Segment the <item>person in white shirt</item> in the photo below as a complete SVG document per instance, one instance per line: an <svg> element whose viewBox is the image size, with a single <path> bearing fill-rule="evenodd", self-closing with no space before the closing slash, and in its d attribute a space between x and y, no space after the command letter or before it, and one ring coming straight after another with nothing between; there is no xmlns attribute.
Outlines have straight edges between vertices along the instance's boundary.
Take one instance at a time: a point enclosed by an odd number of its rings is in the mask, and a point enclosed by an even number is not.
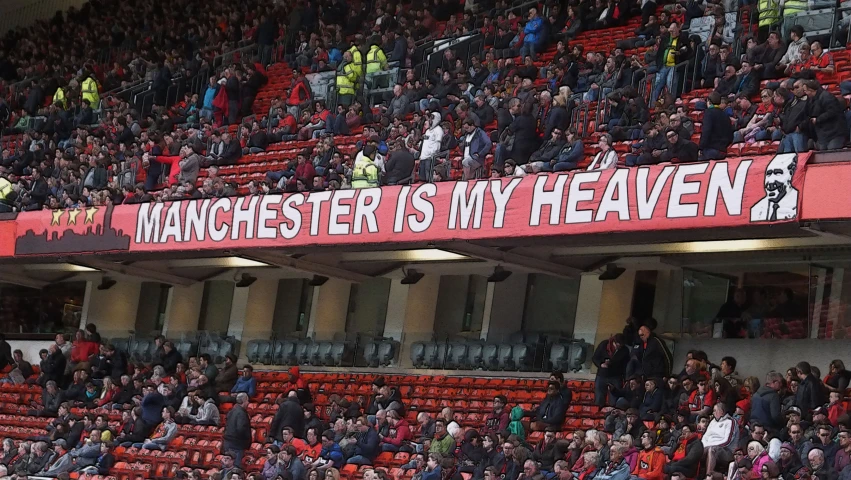
<svg viewBox="0 0 851 480"><path fill-rule="evenodd" d="M419 157L420 158L418 177L421 180L426 180L432 178L431 174L437 160L426 161L433 158L440 152L442 140L444 133L440 125L441 121L441 115L434 111L426 120L426 130L423 136Z"/></svg>
<svg viewBox="0 0 851 480"><path fill-rule="evenodd" d="M606 133L601 136L598 142L598 144L600 151L594 158L592 162L587 169L589 171L611 169L617 167L618 157L617 152L612 148L613 140L610 134Z"/></svg>

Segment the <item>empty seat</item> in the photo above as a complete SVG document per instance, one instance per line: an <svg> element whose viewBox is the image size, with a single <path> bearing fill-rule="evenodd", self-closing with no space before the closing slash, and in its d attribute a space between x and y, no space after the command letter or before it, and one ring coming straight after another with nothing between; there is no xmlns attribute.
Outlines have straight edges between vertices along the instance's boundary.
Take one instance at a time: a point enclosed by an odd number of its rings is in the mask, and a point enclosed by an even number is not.
<svg viewBox="0 0 851 480"><path fill-rule="evenodd" d="M531 369L534 361L534 348L526 344L514 344L512 347L512 369L520 371Z"/></svg>
<svg viewBox="0 0 851 480"><path fill-rule="evenodd" d="M368 341L363 346L363 351L362 358L364 361L366 366L370 367L374 367L378 365L378 342L372 341Z"/></svg>
<svg viewBox="0 0 851 480"><path fill-rule="evenodd" d="M343 359L346 352L346 346L345 342L333 342L328 357L328 365L333 366L338 366L342 365Z"/></svg>
<svg viewBox="0 0 851 480"><path fill-rule="evenodd" d="M260 340L252 340L247 343L246 348L246 356L247 360L251 363L260 363L260 353L259 355L260 347L260 343L264 341Z"/></svg>
<svg viewBox="0 0 851 480"><path fill-rule="evenodd" d="M579 340L574 341L559 343L553 345L550 352L550 359L553 369L557 369L565 372L572 371L578 371L582 369L587 359L589 351L589 344Z"/></svg>
<svg viewBox="0 0 851 480"><path fill-rule="evenodd" d="M506 370L510 369L513 365L512 348L512 344L500 344L498 352L498 366L499 370Z"/></svg>
<svg viewBox="0 0 851 480"><path fill-rule="evenodd" d="M487 370L497 370L499 365L498 360L499 349L499 345L490 343L484 345L482 351L482 367Z"/></svg>
<svg viewBox="0 0 851 480"><path fill-rule="evenodd" d="M187 359L195 354L196 350L196 343L192 341L188 340L183 340L174 342L175 349L181 354L182 358Z"/></svg>
<svg viewBox="0 0 851 480"><path fill-rule="evenodd" d="M295 348L295 363L300 364L309 364L309 358L310 348L313 342L310 339L297 342Z"/></svg>
<svg viewBox="0 0 851 480"><path fill-rule="evenodd" d="M425 344L425 351L424 356L423 367L428 368L434 368L438 363L438 357L440 353L438 350L438 344L435 342L429 342Z"/></svg>
<svg viewBox="0 0 851 480"><path fill-rule="evenodd" d="M466 343L460 342L453 342L448 344L447 349L447 353L445 367L449 369L455 369L464 368L466 363L468 347Z"/></svg>
<svg viewBox="0 0 851 480"><path fill-rule="evenodd" d="M332 346L332 342L321 342L317 344L316 343L311 356L312 359L311 364L314 365L328 365L330 361L330 354Z"/></svg>
<svg viewBox="0 0 851 480"><path fill-rule="evenodd" d="M151 361L150 348L153 343L150 339L140 338L135 338L130 343L130 355L133 360L146 363Z"/></svg>
<svg viewBox="0 0 851 480"><path fill-rule="evenodd" d="M468 368L474 369L478 368L482 365L483 357L484 344L480 342L473 342L468 344L467 351L467 359L466 361Z"/></svg>
<svg viewBox="0 0 851 480"><path fill-rule="evenodd" d="M115 347L117 351L120 351L129 354L129 338L124 337L122 338L114 338L110 339L110 343Z"/></svg>
<svg viewBox="0 0 851 480"><path fill-rule="evenodd" d="M287 365L296 363L295 359L296 345L294 341L287 340L276 341L273 354L274 358L274 363L278 364Z"/></svg>
<svg viewBox="0 0 851 480"><path fill-rule="evenodd" d="M390 364L395 359L397 342L390 340L386 340L380 342L378 346L377 357L378 365L382 366L386 366Z"/></svg>
<svg viewBox="0 0 851 480"><path fill-rule="evenodd" d="M410 353L410 357L412 364L414 368L421 368L425 365L426 343L424 342L414 342L411 346Z"/></svg>

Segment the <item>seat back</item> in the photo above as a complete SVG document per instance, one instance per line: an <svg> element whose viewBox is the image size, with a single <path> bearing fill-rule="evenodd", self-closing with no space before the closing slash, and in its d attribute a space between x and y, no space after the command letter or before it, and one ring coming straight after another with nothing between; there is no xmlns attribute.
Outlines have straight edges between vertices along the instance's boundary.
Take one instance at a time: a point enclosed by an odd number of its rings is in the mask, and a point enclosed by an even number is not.
<svg viewBox="0 0 851 480"><path fill-rule="evenodd" d="M270 364L271 362L272 342L269 340L262 340L259 345L258 351L259 363Z"/></svg>
<svg viewBox="0 0 851 480"><path fill-rule="evenodd" d="M339 366L342 364L343 360L346 350L346 342L333 342L331 349L329 353L329 365L334 366Z"/></svg>
<svg viewBox="0 0 851 480"><path fill-rule="evenodd" d="M467 352L468 348L467 344L462 342L453 342L448 344L448 351L446 363L446 368L455 369L463 368L466 363Z"/></svg>
<svg viewBox="0 0 851 480"><path fill-rule="evenodd" d="M313 342L308 339L307 340L303 340L296 343L295 352L295 359L296 363L301 364L309 364L309 359L310 349Z"/></svg>
<svg viewBox="0 0 851 480"><path fill-rule="evenodd" d="M557 343L552 345L549 358L552 365L552 370L569 371L567 367L568 363L567 361L568 349L568 345L563 343Z"/></svg>
<svg viewBox="0 0 851 480"><path fill-rule="evenodd" d="M488 343L483 346L482 353L482 367L487 370L497 370L499 363L498 364L499 344Z"/></svg>
<svg viewBox="0 0 851 480"><path fill-rule="evenodd" d="M576 340L571 342L570 342L567 356L568 362L567 367L564 371L580 371L588 360L588 356L591 350L591 345L581 340Z"/></svg>
<svg viewBox="0 0 851 480"><path fill-rule="evenodd" d="M498 366L500 370L507 370L513 368L512 348L512 344L499 344L498 362Z"/></svg>
<svg viewBox="0 0 851 480"><path fill-rule="evenodd" d="M247 343L246 348L246 356L250 364L251 363L260 363L260 344L263 340L252 340Z"/></svg>
<svg viewBox="0 0 851 480"><path fill-rule="evenodd" d="M330 365L330 355L332 347L332 342L320 342L317 348L316 359L315 357L313 365Z"/></svg>
<svg viewBox="0 0 851 480"><path fill-rule="evenodd" d="M375 367L378 363L378 343L374 341L370 341L363 344L363 352L362 357L366 365L370 367Z"/></svg>
<svg viewBox="0 0 851 480"><path fill-rule="evenodd" d="M379 343L378 348L377 357L378 365L383 366L389 365L395 358L396 348L397 342L390 340L386 340Z"/></svg>
<svg viewBox="0 0 851 480"><path fill-rule="evenodd" d="M467 351L467 356L466 363L469 368L474 369L478 368L482 365L483 357L484 344L480 342L473 342L468 344Z"/></svg>
<svg viewBox="0 0 851 480"><path fill-rule="evenodd" d="M512 346L513 369L520 370L525 370L531 368L532 363L534 360L534 348L533 348L526 344L516 344Z"/></svg>
<svg viewBox="0 0 851 480"><path fill-rule="evenodd" d="M438 360L437 360L439 353L438 348L438 344L435 342L426 342L425 345L424 361L422 366L425 368L433 368L437 364Z"/></svg>
<svg viewBox="0 0 851 480"><path fill-rule="evenodd" d="M296 344L294 341L285 339L276 343L276 349L280 344L280 349L275 356L277 363L284 365L289 365L297 363L295 356L296 352Z"/></svg>
<svg viewBox="0 0 851 480"><path fill-rule="evenodd" d="M411 345L410 352L410 357L412 364L415 368L420 368L424 365L425 361L426 349L426 342L415 342Z"/></svg>

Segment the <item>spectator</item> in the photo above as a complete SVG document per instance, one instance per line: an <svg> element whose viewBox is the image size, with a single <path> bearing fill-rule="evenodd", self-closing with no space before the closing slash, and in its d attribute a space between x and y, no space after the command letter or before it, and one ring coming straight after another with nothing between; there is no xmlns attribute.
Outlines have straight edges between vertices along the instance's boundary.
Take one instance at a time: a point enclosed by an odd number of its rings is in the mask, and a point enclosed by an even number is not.
<svg viewBox="0 0 851 480"><path fill-rule="evenodd" d="M624 453L627 447L617 444L612 446L609 452L610 457L608 462L606 462L601 469L599 469L594 477L594 480L628 480L630 473L630 468L624 457Z"/></svg>
<svg viewBox="0 0 851 480"><path fill-rule="evenodd" d="M675 67L680 63L689 60L693 56L687 34L680 32L680 25L676 22L671 22L668 27L667 34L660 37L656 60L656 66L658 70L655 77L651 99L651 104L655 105L661 93L666 87L672 96L677 96L673 88L677 73Z"/></svg>
<svg viewBox="0 0 851 480"><path fill-rule="evenodd" d="M233 459L236 465L241 465L244 451L250 447L252 438L250 422L246 409L250 400L245 393L239 393L236 397L237 402L228 413L227 415L223 438L223 452L228 452L233 455Z"/></svg>
<svg viewBox="0 0 851 480"><path fill-rule="evenodd" d="M643 325L639 329L639 336L640 342L637 351L639 360L641 364L640 369L645 378L661 378L670 375L672 357L667 347L662 339L655 335L652 330L655 326L655 319L653 321Z"/></svg>
<svg viewBox="0 0 851 480"><path fill-rule="evenodd" d="M281 450L279 454L279 470L286 470L291 476L293 480L306 480L306 470L304 465L298 455L294 446L290 445L285 445Z"/></svg>
<svg viewBox="0 0 851 480"><path fill-rule="evenodd" d="M733 140L733 129L728 116L719 106L721 100L720 95L716 92L712 92L707 99L707 108L704 113L702 130L699 145L700 149L698 159L701 161L719 159L725 158L727 150Z"/></svg>
<svg viewBox="0 0 851 480"><path fill-rule="evenodd" d="M599 151L587 169L587 171L612 169L617 167L618 159L617 153L613 148L613 140L611 135L606 133L600 136L598 143Z"/></svg>
<svg viewBox="0 0 851 480"><path fill-rule="evenodd" d="M407 441L411 440L412 435L407 422L403 417L402 419L394 409L387 412L387 420L390 425L390 430L389 435L385 437L379 436L381 443L381 450L394 452L399 450Z"/></svg>
<svg viewBox="0 0 851 480"><path fill-rule="evenodd" d="M359 465L371 465L373 461L380 451L378 434L376 430L372 428L365 417L360 417L356 422L356 429L360 434L354 449L354 454L345 463ZM431 446L434 447L434 441Z"/></svg>
<svg viewBox="0 0 851 480"><path fill-rule="evenodd" d="M667 462L667 458L661 448L656 445L657 434L652 431L645 431L640 435L641 448L636 465L631 472L633 476L647 480L663 480L665 476L663 470Z"/></svg>
<svg viewBox="0 0 851 480"><path fill-rule="evenodd" d="M732 458L732 451L738 444L739 431L735 420L728 414L726 405L723 403L716 403L712 409L713 417L701 439L705 451L707 456L707 472L715 471L715 467L719 459L724 463L728 463Z"/></svg>
<svg viewBox="0 0 851 480"><path fill-rule="evenodd" d="M693 424L684 424L681 428L681 434L675 450L671 456L671 462L662 469L667 474L672 475L676 473L681 473L687 478L694 478L699 468L699 465L704 455L704 449L700 437L697 433Z"/></svg>
<svg viewBox="0 0 851 480"><path fill-rule="evenodd" d="M838 99L830 93L822 89L818 81L814 80L805 80L803 84L804 92L807 96L808 101L807 108L807 113L810 118L815 132L817 149L822 150L829 150L843 148L848 140L848 125L844 116L842 107Z"/></svg>
<svg viewBox="0 0 851 480"><path fill-rule="evenodd" d="M485 435L494 434L505 431L508 426L509 420L509 412L507 406L507 398L503 395L497 395L493 401L493 408L486 418L482 432Z"/></svg>
<svg viewBox="0 0 851 480"><path fill-rule="evenodd" d="M162 413L162 422L156 428L149 438L139 444L134 444L135 448L157 449L161 451L165 451L169 444L176 436L178 432L177 425L174 420L175 410L171 407L164 407Z"/></svg>
<svg viewBox="0 0 851 480"><path fill-rule="evenodd" d="M528 103L522 106L519 98L512 98L508 104L508 111L513 118L511 122L500 135L500 141L496 149L494 159L494 166L502 167L506 159L511 158L519 165L527 164L531 155L537 148L539 142L536 130L535 120L531 113L532 104Z"/></svg>
<svg viewBox="0 0 851 480"><path fill-rule="evenodd" d="M665 133L668 144L668 148L661 154L661 162L667 162L682 163L697 162L699 155L699 149L698 145L691 141L690 137L684 137L681 133L682 129L675 129L671 128Z"/></svg>
<svg viewBox="0 0 851 480"><path fill-rule="evenodd" d="M238 370L236 364L236 356L232 354L225 355L225 363L224 367L218 375L216 376L215 387L217 391L224 391L229 392L235 385L239 376Z"/></svg>
<svg viewBox="0 0 851 480"><path fill-rule="evenodd" d="M486 158L492 147L492 143L490 138L485 131L475 125L475 122L471 119L466 119L463 123L462 130L463 134L459 142L459 148L463 152L462 165L464 170L463 179L467 180L483 177L479 173L484 166Z"/></svg>
<svg viewBox="0 0 851 480"><path fill-rule="evenodd" d="M405 147L404 140L400 139L393 143L389 157L385 165L386 174L383 179L384 184L389 185L394 185L401 184L412 181L414 166L416 162L412 153Z"/></svg>
<svg viewBox="0 0 851 480"><path fill-rule="evenodd" d="M547 387L547 395L536 410L535 419L531 426L533 430L540 431L544 430L548 427L552 427L560 429L564 421L565 415L568 405L564 398L560 394L560 386L558 382L550 381Z"/></svg>

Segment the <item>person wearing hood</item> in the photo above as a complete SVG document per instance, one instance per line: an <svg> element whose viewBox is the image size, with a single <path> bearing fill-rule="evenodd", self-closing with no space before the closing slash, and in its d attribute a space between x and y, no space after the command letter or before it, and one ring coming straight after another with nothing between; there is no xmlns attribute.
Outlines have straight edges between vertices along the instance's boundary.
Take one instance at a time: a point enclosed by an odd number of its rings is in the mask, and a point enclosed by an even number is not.
<svg viewBox="0 0 851 480"><path fill-rule="evenodd" d="M752 395L751 400L750 419L760 423L770 432L774 433L778 432L786 425L781 410L781 400L778 392L779 392L783 385L783 377L779 372L771 371L766 375L764 384Z"/></svg>
<svg viewBox="0 0 851 480"><path fill-rule="evenodd" d="M726 404L718 402L713 406L713 419L709 424L701 440L704 448L707 454L707 471L710 472L714 471L717 460L721 458L723 462L732 460L731 449L735 447L738 443L739 432L738 426L733 418L728 414Z"/></svg>
<svg viewBox="0 0 851 480"><path fill-rule="evenodd" d="M387 410L387 417L390 427L389 435L383 437L379 435L381 443L381 450L384 451L396 452L407 441L412 440L412 435L408 424L405 418L401 418L399 414L394 410Z"/></svg>
<svg viewBox="0 0 851 480"><path fill-rule="evenodd" d="M431 178L431 173L437 161L436 156L440 153L444 132L441 126L441 115L437 112L431 112L426 118L425 131L422 138L422 144L419 156L420 166L418 176L419 180L425 180Z"/></svg>
<svg viewBox="0 0 851 480"><path fill-rule="evenodd" d="M704 448L699 435L696 431L694 424L683 424L681 428L682 432L679 439L676 449L671 456L671 462L663 468L664 473L671 475L675 473L681 473L687 478L696 478L700 465L700 463L704 456Z"/></svg>
<svg viewBox="0 0 851 480"><path fill-rule="evenodd" d="M458 457L458 470L463 473L468 473L472 474L478 471L482 471L487 465L481 466L486 458L486 452L482 445L482 438L477 430L466 430L464 436L464 440L461 444L460 449L460 453Z"/></svg>
<svg viewBox="0 0 851 480"><path fill-rule="evenodd" d="M785 442L781 445L780 456L778 460L778 465L781 475L785 478L794 478L797 472L804 467L797 449L790 442Z"/></svg>

